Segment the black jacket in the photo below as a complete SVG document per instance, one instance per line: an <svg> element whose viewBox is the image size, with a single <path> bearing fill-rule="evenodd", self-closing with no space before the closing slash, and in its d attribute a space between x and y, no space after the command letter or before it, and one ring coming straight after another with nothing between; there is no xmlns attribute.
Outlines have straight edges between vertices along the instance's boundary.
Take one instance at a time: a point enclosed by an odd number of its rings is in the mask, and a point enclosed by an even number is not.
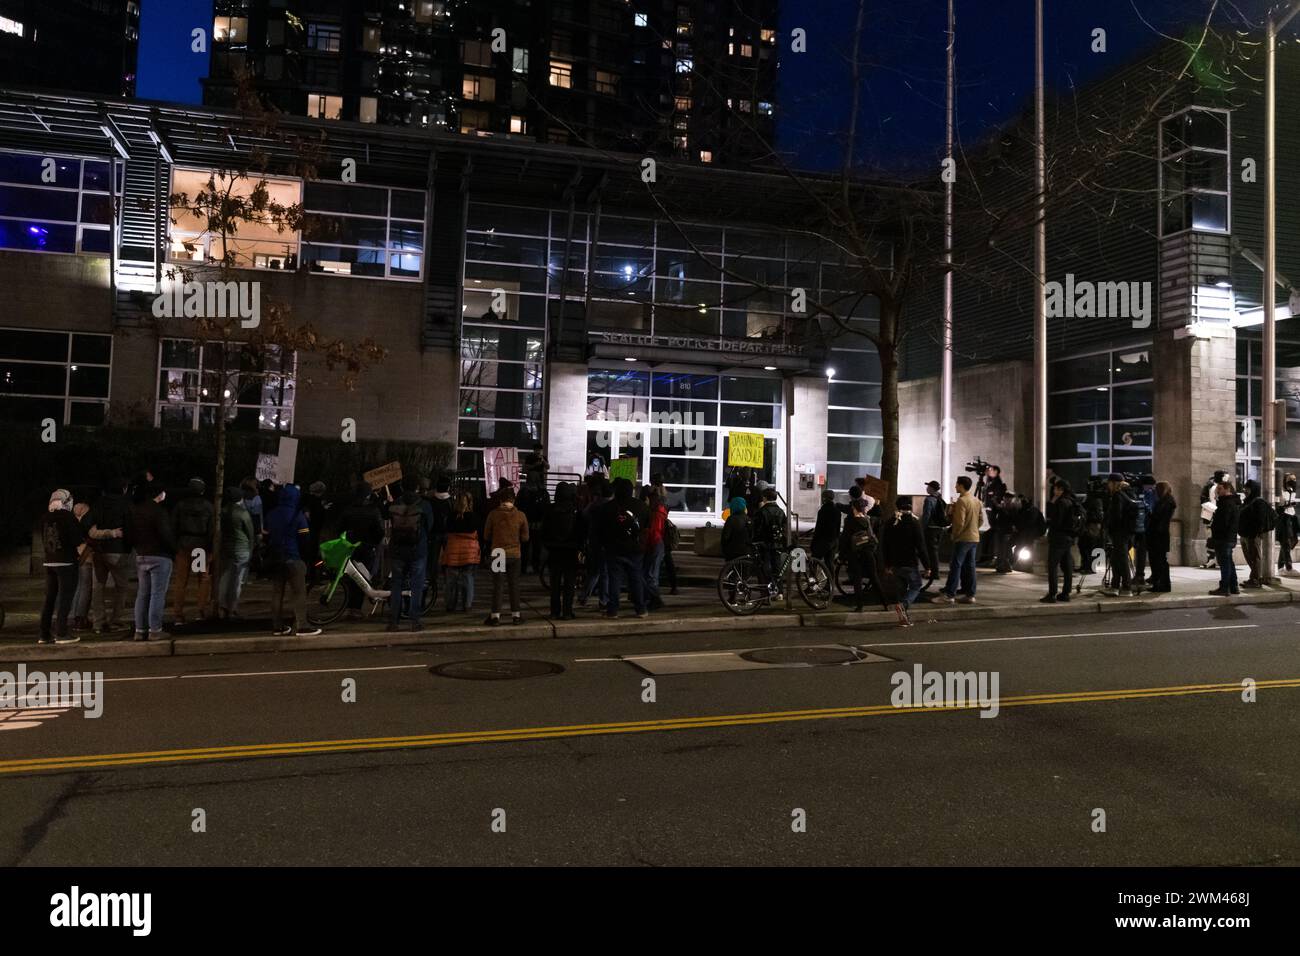
<svg viewBox="0 0 1300 956"><path fill-rule="evenodd" d="M42 515L42 534L45 564L77 564L79 558L77 549L86 539L82 525L70 510L58 510Z"/></svg>
<svg viewBox="0 0 1300 956"><path fill-rule="evenodd" d="M733 511L725 522L722 530L721 541L722 553L725 560L729 560L746 555L750 552L752 544L750 522L746 512Z"/></svg>
<svg viewBox="0 0 1300 956"><path fill-rule="evenodd" d="M1247 492L1245 500L1240 509L1238 533L1244 537L1254 536L1264 533L1267 527L1268 505L1260 495L1258 482L1251 480L1246 483Z"/></svg>
<svg viewBox="0 0 1300 956"><path fill-rule="evenodd" d="M122 540L140 556L157 556L174 558L177 552L177 545L168 516L161 505L150 499L133 505Z"/></svg>
<svg viewBox="0 0 1300 956"><path fill-rule="evenodd" d="M882 543L885 566L900 570L913 569L923 562L926 548L923 530L919 519L910 512L900 512L887 524L882 532Z"/></svg>
<svg viewBox="0 0 1300 956"><path fill-rule="evenodd" d="M850 514L844 524L840 537L838 547L839 557L843 560L848 560L857 553L874 554L874 529L870 518L865 515L855 514ZM855 546L853 540L856 535L865 531L873 532L873 544L860 549Z"/></svg>
<svg viewBox="0 0 1300 956"><path fill-rule="evenodd" d="M1239 532L1239 524L1241 507L1238 495L1230 494L1217 498L1216 507L1211 524L1211 536L1216 544L1235 543Z"/></svg>
<svg viewBox="0 0 1300 956"><path fill-rule="evenodd" d="M560 501L551 506L542 521L541 538L548 551L560 554L575 555L586 548L588 532L586 518L578 508L575 501L571 499L566 501Z"/></svg>
<svg viewBox="0 0 1300 956"><path fill-rule="evenodd" d="M642 553L644 533L648 525L648 512L646 506L639 498L615 498L600 507L596 517L602 547L605 554L620 557L632 557ZM639 532L634 536L625 536L621 530L624 524L619 518L625 512L630 512L637 522Z"/></svg>
<svg viewBox="0 0 1300 956"><path fill-rule="evenodd" d="M821 557L829 553L834 547L839 536L840 529L843 516L839 508L833 501L822 505L818 511L811 544L811 549L814 556Z"/></svg>
<svg viewBox="0 0 1300 956"><path fill-rule="evenodd" d="M1060 498L1049 502L1046 511L1047 529L1050 537L1074 537L1073 516L1081 507L1074 496L1063 494Z"/></svg>
<svg viewBox="0 0 1300 956"><path fill-rule="evenodd" d="M1170 523L1176 509L1176 502L1172 494L1168 494L1163 497L1157 499L1148 519L1148 541L1159 540L1164 542L1167 550L1170 533Z"/></svg>
<svg viewBox="0 0 1300 956"><path fill-rule="evenodd" d="M125 529L130 513L130 502L126 494L106 492L99 497L90 512L93 524L100 532L116 529ZM102 553L124 553L128 550L122 538L109 538L96 541L96 550Z"/></svg>
<svg viewBox="0 0 1300 956"><path fill-rule="evenodd" d="M1131 495L1127 484L1121 484L1115 492L1110 495L1106 505L1105 520L1105 527L1113 540L1132 534L1134 529L1133 519L1136 514L1137 502Z"/></svg>

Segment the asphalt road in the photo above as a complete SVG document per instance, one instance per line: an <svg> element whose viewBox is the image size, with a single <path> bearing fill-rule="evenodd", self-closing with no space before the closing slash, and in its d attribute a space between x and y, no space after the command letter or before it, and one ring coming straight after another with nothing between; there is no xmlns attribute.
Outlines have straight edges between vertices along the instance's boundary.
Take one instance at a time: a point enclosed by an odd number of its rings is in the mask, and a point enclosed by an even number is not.
<svg viewBox="0 0 1300 956"><path fill-rule="evenodd" d="M78 711L10 717L0 736L0 865L541 864L847 864L1268 865L1300 862L1300 613L1289 604L927 625L908 630L840 628L639 636L631 619L606 639L259 655L82 662L105 674L103 717L87 720ZM892 707L891 676L919 665L926 671L997 673L1001 709L989 720L974 710ZM457 680L430 669L454 661L547 661L557 673L507 680ZM758 668L730 651L758 648L757 658L818 655L860 663ZM763 649L838 644L858 652ZM654 675L654 702L647 702L646 669L683 672ZM1243 702L1240 684L1259 681L1256 702ZM202 809L206 832L194 832L195 809ZM355 702L344 701L346 680L355 681ZM628 655L660 655L635 665Z"/></svg>

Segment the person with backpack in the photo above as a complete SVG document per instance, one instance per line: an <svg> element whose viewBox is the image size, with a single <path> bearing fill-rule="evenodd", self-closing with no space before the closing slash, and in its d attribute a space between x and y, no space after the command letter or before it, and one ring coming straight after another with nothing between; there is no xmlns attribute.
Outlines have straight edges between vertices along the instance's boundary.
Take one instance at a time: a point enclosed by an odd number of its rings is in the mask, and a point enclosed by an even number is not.
<svg viewBox="0 0 1300 956"><path fill-rule="evenodd" d="M863 580L869 579L885 610L890 609L879 578L875 556L877 541L874 529L868 512L873 502L869 496L862 495L852 500L850 513L844 522L838 545L839 558L847 564L853 588L854 610L860 613L864 607Z"/></svg>
<svg viewBox="0 0 1300 956"><path fill-rule="evenodd" d="M1259 481L1251 479L1246 482L1246 494L1240 510L1239 521L1239 532L1242 549L1250 571L1248 578L1240 587L1253 588L1263 587L1269 578L1268 568L1264 566L1263 543L1265 534L1274 528L1274 511L1261 495Z"/></svg>
<svg viewBox="0 0 1300 956"><path fill-rule="evenodd" d="M636 616L642 618L649 616L644 591L643 546L643 530L646 526L648 516L645 508L635 496L632 481L621 477L613 481L613 498L600 509L598 520L608 579L605 612L607 618L618 618L620 592L625 581Z"/></svg>
<svg viewBox="0 0 1300 956"><path fill-rule="evenodd" d="M134 608L134 641L153 641L162 639L164 609L177 549L171 521L162 506L166 496L165 490L155 481L143 481L136 484L133 494L133 502L123 539L128 549L136 552L137 592Z"/></svg>
<svg viewBox="0 0 1300 956"><path fill-rule="evenodd" d="M1168 482L1157 482L1154 487L1155 501L1147 521L1147 551L1151 565L1150 590L1154 593L1167 593L1171 591L1171 584L1168 554L1171 543L1171 521L1176 509L1176 503Z"/></svg>
<svg viewBox="0 0 1300 956"><path fill-rule="evenodd" d="M114 477L107 482L92 509L92 538L96 543L94 555L94 577L91 612L92 627L96 635L131 626L122 620L129 583L126 564L129 554L123 538L130 511L130 501L126 493L128 483L120 477ZM112 604L108 603L107 584L111 578L113 586Z"/></svg>
<svg viewBox="0 0 1300 956"><path fill-rule="evenodd" d="M222 539L220 547L220 570L217 592L218 615L223 619L237 618L239 601L246 578L256 540L253 522L240 489L231 486L225 492L222 519Z"/></svg>
<svg viewBox="0 0 1300 956"><path fill-rule="evenodd" d="M69 617L78 584L78 571L81 557L86 547L86 536L81 524L72 512L73 505L71 493L63 489L58 489L52 493L41 523L46 584L44 602L40 618L39 644L75 644L81 639L69 633Z"/></svg>
<svg viewBox="0 0 1300 956"><path fill-rule="evenodd" d="M1150 514L1155 502L1154 475L1145 474L1140 477L1135 500L1138 506L1133 542L1135 567L1133 585L1139 592L1147 586L1146 575L1149 542L1148 538Z"/></svg>
<svg viewBox="0 0 1300 956"><path fill-rule="evenodd" d="M446 541L441 552L440 559L446 572L446 608L448 612L468 612L472 610L475 588L474 573L481 561L479 516L470 493L462 491L456 496L447 525Z"/></svg>
<svg viewBox="0 0 1300 956"><path fill-rule="evenodd" d="M1073 571L1073 546L1086 525L1086 516L1082 507L1074 497L1069 482L1059 477L1052 486L1052 497L1047 506L1046 517L1048 540L1048 593L1040 599L1040 603L1069 602ZM1058 571L1061 575L1062 590L1057 591Z"/></svg>
<svg viewBox="0 0 1300 956"><path fill-rule="evenodd" d="M928 574L924 587L928 588L939 577L939 546L944 532L948 526L947 510L941 494L940 482L932 480L925 485L927 492L922 511L921 523L926 539L926 563Z"/></svg>
<svg viewBox="0 0 1300 956"><path fill-rule="evenodd" d="M745 499L739 495L729 501L729 513L724 523L721 534L721 544L722 558L726 561L749 555L752 550L752 531Z"/></svg>
<svg viewBox="0 0 1300 956"><path fill-rule="evenodd" d="M300 508L300 491L297 485L287 484L280 489L275 506L266 516L267 562L273 576L273 584L271 605L273 633L279 636L314 637L322 631L309 623L306 613L306 564L302 557L302 549L309 537L310 531L308 520ZM286 590L288 590L293 607L294 625L281 624Z"/></svg>
<svg viewBox="0 0 1300 956"><path fill-rule="evenodd" d="M174 620L177 625L185 625L185 606L191 576L197 577L197 601L200 617L207 617L211 595L211 582L208 568L212 559L214 514L212 502L207 499L205 482L199 478L192 478L189 483L186 496L176 505L173 517L177 544L174 568L175 575Z"/></svg>
<svg viewBox="0 0 1300 956"><path fill-rule="evenodd" d="M446 544L449 525L453 510L453 503L450 493L450 480L445 475L438 477L428 498L433 517L433 525L429 540L428 567L431 574L440 575L442 566L441 553Z"/></svg>
<svg viewBox="0 0 1300 956"><path fill-rule="evenodd" d="M753 519L753 542L768 576L769 584L776 589L775 600L781 600L784 583L778 580L786 543L787 525L786 514L777 502L778 497L776 488L766 484L761 491L761 504Z"/></svg>
<svg viewBox="0 0 1300 956"><path fill-rule="evenodd" d="M1108 499L1106 505L1105 529L1109 540L1108 559L1112 575L1111 588L1104 593L1112 597L1120 597L1126 592L1135 597L1141 592L1133 587L1128 553L1131 546L1139 507L1130 492L1130 487L1120 473L1111 473L1107 480Z"/></svg>
<svg viewBox="0 0 1300 956"><path fill-rule="evenodd" d="M926 543L921 521L913 514L911 497L904 495L896 499L894 519L887 524L882 533L882 548L886 574L894 578L899 599L893 606L901 627L913 626L908 611L922 590L921 576L918 569L925 559Z"/></svg>
<svg viewBox="0 0 1300 956"><path fill-rule="evenodd" d="M561 482L557 485L554 502L543 520L541 533L546 551L550 578L550 607L552 620L575 619L573 610L579 562L588 534L585 516L578 510L574 485L568 482Z"/></svg>
<svg viewBox="0 0 1300 956"><path fill-rule="evenodd" d="M817 513L810 546L812 555L831 564L837 544L843 518L843 514L835 502L833 492L828 489L822 491L821 498L822 503Z"/></svg>
<svg viewBox="0 0 1300 956"><path fill-rule="evenodd" d="M1216 488L1215 507L1210 527L1210 537L1215 547L1215 556L1220 572L1220 582L1218 587L1208 593L1219 596L1240 594L1233 551L1236 545L1239 531L1240 501L1231 483L1225 479Z"/></svg>
<svg viewBox="0 0 1300 956"><path fill-rule="evenodd" d="M499 626L503 587L508 587L513 624L522 624L522 619L519 592L522 548L530 539L530 530L528 517L515 506L515 496L511 486L503 486L498 492L497 506L489 512L485 523L483 535L493 586L491 610L484 623L490 626Z"/></svg>
<svg viewBox="0 0 1300 956"><path fill-rule="evenodd" d="M401 483L402 494L389 508L389 546L388 551L390 570L389 622L386 630L392 632L399 631L403 601L402 592L409 590L408 612L411 632L421 631L421 609L428 570L429 540L434 521L433 510L427 498L420 494L418 478L407 475Z"/></svg>

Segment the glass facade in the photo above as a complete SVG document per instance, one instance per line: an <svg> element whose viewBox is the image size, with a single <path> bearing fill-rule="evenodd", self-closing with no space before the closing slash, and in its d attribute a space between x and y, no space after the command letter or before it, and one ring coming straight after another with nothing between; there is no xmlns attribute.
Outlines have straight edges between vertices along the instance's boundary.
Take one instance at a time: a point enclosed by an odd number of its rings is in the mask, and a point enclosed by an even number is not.
<svg viewBox="0 0 1300 956"><path fill-rule="evenodd" d="M1262 345L1260 332L1239 330L1236 345L1236 459L1238 481L1248 478L1259 480L1262 454ZM1279 436L1276 443L1276 460L1279 471L1300 473L1300 333L1286 328L1289 323L1279 323L1276 341L1276 396L1286 401L1287 434Z"/></svg>
<svg viewBox="0 0 1300 956"><path fill-rule="evenodd" d="M1224 233L1229 230L1230 216L1229 167L1230 111L1189 107L1161 121L1160 144L1161 235L1167 236L1191 229Z"/></svg>
<svg viewBox="0 0 1300 956"><path fill-rule="evenodd" d="M874 345L868 340L853 333L844 333L836 340L828 358L828 365L834 374L828 382L827 463L827 489L845 493L856 479L868 474L879 475L883 448L882 416L879 407L881 392L880 361ZM855 325L864 328L874 328L873 318L854 319Z"/></svg>
<svg viewBox="0 0 1300 956"><path fill-rule="evenodd" d="M186 339L163 338L159 347L159 372L155 425L193 429L215 425L221 398L225 397L227 428L276 431L287 434L291 431L296 384L296 352L285 353L275 346L252 347L241 345L227 349L220 343L202 343Z"/></svg>
<svg viewBox="0 0 1300 956"><path fill-rule="evenodd" d="M109 397L113 344L112 335L5 328L0 328L0 421L38 423L49 418L62 425L99 425L104 423Z"/></svg>
<svg viewBox="0 0 1300 956"><path fill-rule="evenodd" d="M1049 467L1068 480L1076 491L1084 489L1091 475L1113 471L1144 473L1152 471L1153 441L1153 388L1149 343L1121 349L1090 353L1052 362L1049 369L1048 448Z"/></svg>
<svg viewBox="0 0 1300 956"><path fill-rule="evenodd" d="M121 166L117 163L0 150L0 248L33 252L109 256L112 245L115 200L121 194Z"/></svg>

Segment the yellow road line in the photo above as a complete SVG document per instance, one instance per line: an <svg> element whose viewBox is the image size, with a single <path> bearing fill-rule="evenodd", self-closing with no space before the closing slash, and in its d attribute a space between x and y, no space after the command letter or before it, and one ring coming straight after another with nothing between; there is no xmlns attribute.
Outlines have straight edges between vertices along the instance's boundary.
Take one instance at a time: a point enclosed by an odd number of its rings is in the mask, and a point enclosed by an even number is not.
<svg viewBox="0 0 1300 956"><path fill-rule="evenodd" d="M206 761L273 756L285 756L552 739L604 735L758 725L775 723L979 709L978 702L962 706L896 707L889 704L572 725L438 733L433 734L242 745L109 754L35 758L0 761L0 774L148 765L158 763ZM1054 704L1130 700L1242 691L1240 682L1026 695L999 699L1000 708ZM1256 688L1300 688L1300 678L1256 681Z"/></svg>

